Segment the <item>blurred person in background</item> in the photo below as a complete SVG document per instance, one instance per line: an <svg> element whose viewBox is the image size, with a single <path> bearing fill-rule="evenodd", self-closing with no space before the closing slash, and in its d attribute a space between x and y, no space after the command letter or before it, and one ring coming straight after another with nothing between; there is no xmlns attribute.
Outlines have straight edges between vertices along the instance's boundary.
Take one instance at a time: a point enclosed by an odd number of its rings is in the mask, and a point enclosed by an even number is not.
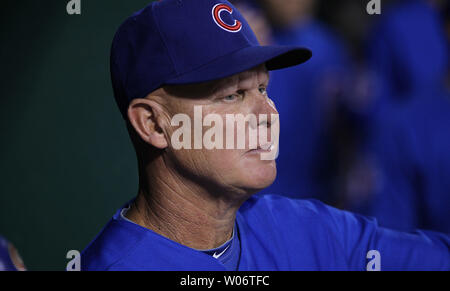
<svg viewBox="0 0 450 291"><path fill-rule="evenodd" d="M376 108L369 146L380 165L381 171L380 185L376 189L366 214L376 216L381 226L407 231L417 228L424 228L450 233L450 98L445 89L444 82L448 69L448 57L449 49L442 16L439 12L440 1L413 0L415 1L400 1L385 11L370 35L372 39L368 42L369 62L377 77Z"/></svg>
<svg viewBox="0 0 450 291"><path fill-rule="evenodd" d="M281 134L280 143L280 153L277 161L278 165L278 178L272 186L261 193L285 193L289 196L299 198L316 198L331 204L335 205L331 194L333 186L329 179L330 172L334 172L337 165L327 150L325 141L330 133L329 126L335 117L336 109L340 100L351 67L347 50L341 40L332 30L315 18L316 1L310 0L287 0L283 1L267 0L260 1L235 1L246 16L258 35L261 42L270 41L275 44L282 45L302 45L310 47L314 52L313 58L305 66L287 69L282 72L272 72L269 87L269 93L276 103L281 117L281 132L290 132L294 134L286 135ZM267 20L268 24L262 25Z"/></svg>
<svg viewBox="0 0 450 291"><path fill-rule="evenodd" d="M444 9L443 7L445 22L445 28L447 40L447 44L450 51L450 1L446 1L448 2L445 2ZM446 84L446 88L447 92L450 92L450 57L448 60L447 69Z"/></svg>
<svg viewBox="0 0 450 291"><path fill-rule="evenodd" d="M26 268L16 248L9 242L5 238L0 235L0 271L26 271Z"/></svg>

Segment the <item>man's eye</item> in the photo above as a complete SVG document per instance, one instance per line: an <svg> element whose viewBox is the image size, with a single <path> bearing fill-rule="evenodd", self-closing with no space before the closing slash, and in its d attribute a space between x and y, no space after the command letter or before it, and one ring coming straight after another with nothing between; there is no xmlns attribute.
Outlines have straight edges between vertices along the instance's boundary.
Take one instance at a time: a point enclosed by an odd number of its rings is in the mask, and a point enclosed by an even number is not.
<svg viewBox="0 0 450 291"><path fill-rule="evenodd" d="M235 101L239 99L239 95L233 94L235 95L229 95L223 98L224 101L227 102L231 102Z"/></svg>

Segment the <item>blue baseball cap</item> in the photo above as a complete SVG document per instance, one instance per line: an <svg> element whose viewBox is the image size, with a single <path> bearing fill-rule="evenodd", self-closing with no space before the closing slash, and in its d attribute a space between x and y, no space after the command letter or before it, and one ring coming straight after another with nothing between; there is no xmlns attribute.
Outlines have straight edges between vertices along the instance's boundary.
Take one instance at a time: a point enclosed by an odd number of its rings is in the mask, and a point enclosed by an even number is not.
<svg viewBox="0 0 450 291"><path fill-rule="evenodd" d="M114 38L111 50L111 75L115 98L123 117L127 120L127 112L129 104L133 99L145 97L152 92L166 85L177 85L207 82L231 76L265 63L268 70L276 70L300 64L308 60L312 55L309 49L296 46L261 46L246 20L232 4L225 0L164 0L153 2L127 19L119 28Z"/></svg>

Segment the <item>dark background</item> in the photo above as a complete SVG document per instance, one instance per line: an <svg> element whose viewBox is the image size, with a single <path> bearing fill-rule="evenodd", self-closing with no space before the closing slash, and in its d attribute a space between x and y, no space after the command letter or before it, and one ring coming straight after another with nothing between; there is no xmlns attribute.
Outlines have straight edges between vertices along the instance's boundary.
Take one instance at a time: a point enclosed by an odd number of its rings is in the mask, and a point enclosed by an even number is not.
<svg viewBox="0 0 450 291"><path fill-rule="evenodd" d="M0 233L13 243L21 254L28 269L32 270L65 269L67 251L72 249L81 250L90 242L118 207L134 196L137 190L135 156L124 125L113 99L109 75L109 49L115 31L122 21L133 12L145 6L149 0L117 1L98 1L82 0L82 15L67 15L66 10L67 1L56 1L9 0L1 2L0 77L0 118L1 134L0 157Z"/></svg>

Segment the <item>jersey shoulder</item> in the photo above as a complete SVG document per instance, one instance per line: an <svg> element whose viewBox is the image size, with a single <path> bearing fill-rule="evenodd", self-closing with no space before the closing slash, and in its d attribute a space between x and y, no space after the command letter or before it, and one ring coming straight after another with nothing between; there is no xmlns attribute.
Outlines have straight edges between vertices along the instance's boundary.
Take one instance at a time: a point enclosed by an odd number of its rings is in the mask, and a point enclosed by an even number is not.
<svg viewBox="0 0 450 291"><path fill-rule="evenodd" d="M376 222L366 218L328 206L317 200L293 199L277 195L266 195L252 197L241 207L238 217L239 226L244 238L243 246L253 252L255 257L259 257L263 254L273 260L267 264L278 266L282 270L334 270L363 269L361 264L355 265L351 263L349 254L355 246L353 237L357 236L361 239L358 246L365 247L370 240L370 234L376 227Z"/></svg>
<svg viewBox="0 0 450 291"><path fill-rule="evenodd" d="M298 223L306 221L320 224L331 223L337 223L340 219L343 224L350 219L360 220L361 219L368 220L374 223L376 223L375 219L368 218L346 211L335 208L315 199L294 199L279 195L271 195L267 195L255 196L251 198L243 205L239 211L244 216L250 218L257 216L259 218L273 220L283 220L284 223L291 221Z"/></svg>

